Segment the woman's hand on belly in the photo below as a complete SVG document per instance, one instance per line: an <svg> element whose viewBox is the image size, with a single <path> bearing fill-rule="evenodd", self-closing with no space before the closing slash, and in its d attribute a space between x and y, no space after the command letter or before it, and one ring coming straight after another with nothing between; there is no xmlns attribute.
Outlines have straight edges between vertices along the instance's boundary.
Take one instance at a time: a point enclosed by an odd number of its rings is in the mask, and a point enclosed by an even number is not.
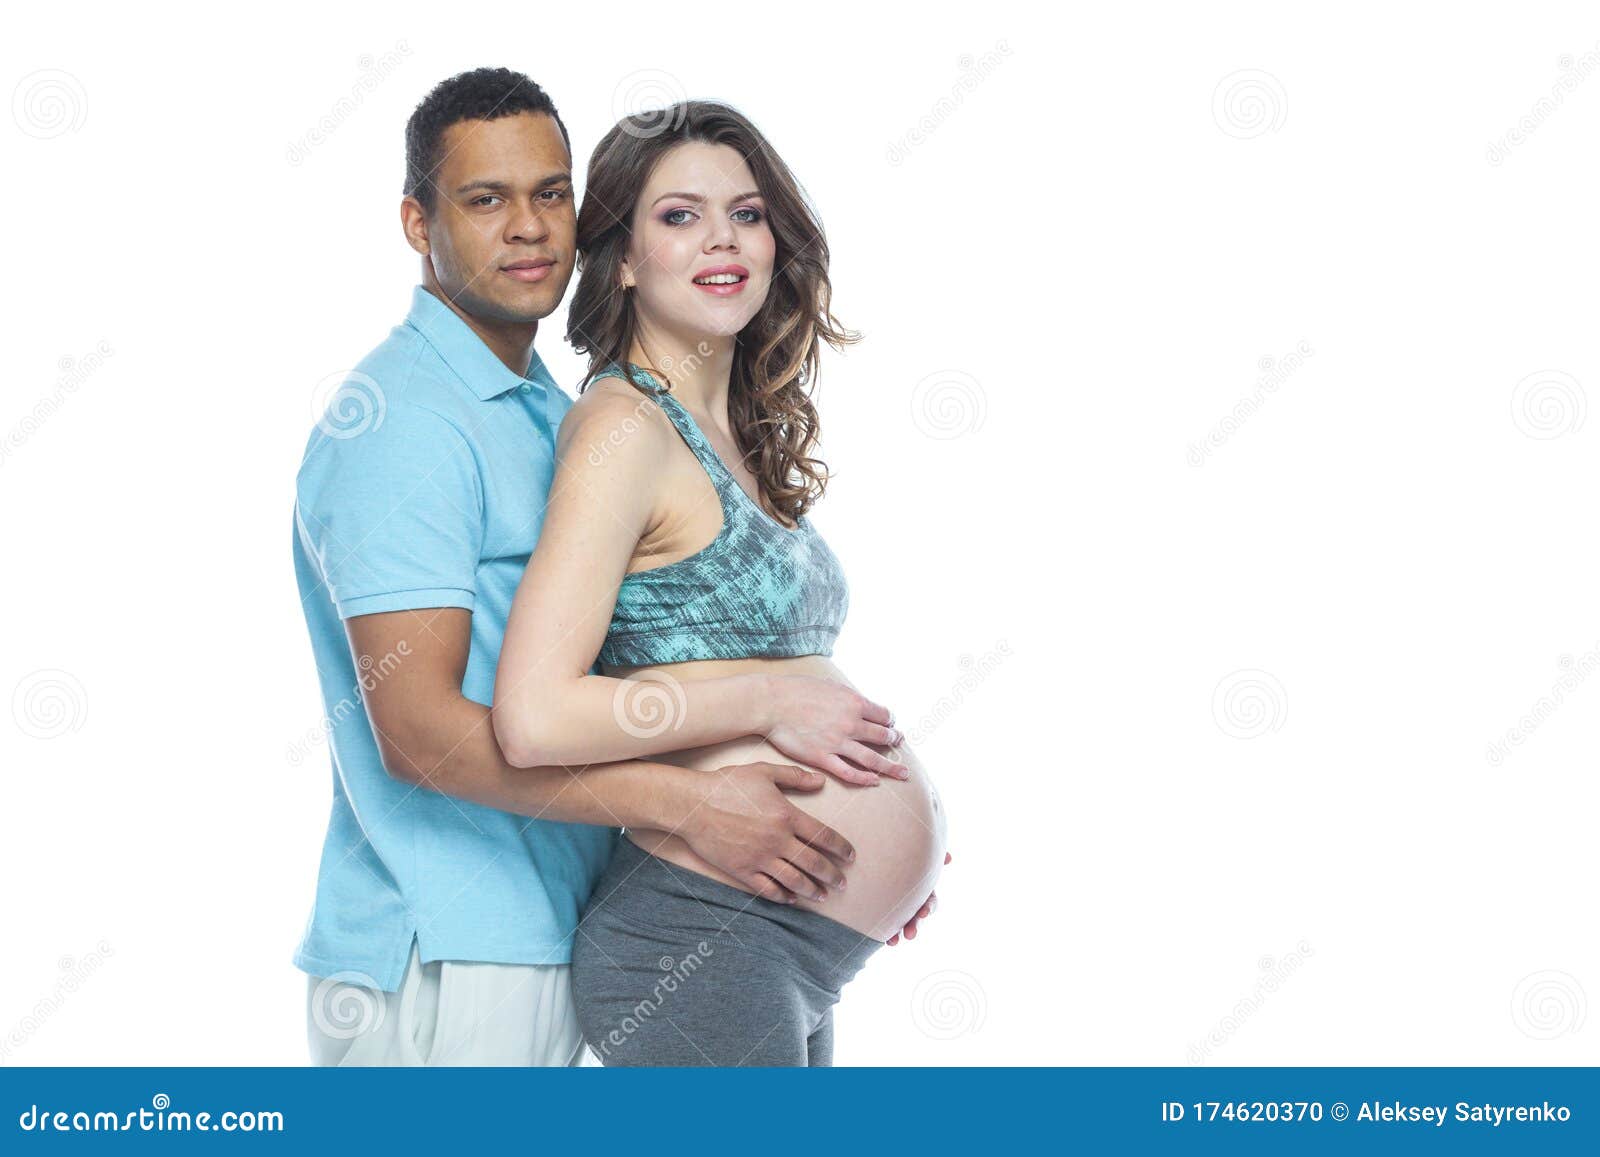
<svg viewBox="0 0 1600 1157"><path fill-rule="evenodd" d="M770 724L765 738L783 755L836 777L846 783L876 787L881 775L904 780L910 775L903 764L868 747L869 743L895 749L905 736L893 726L892 712L839 681L805 675L773 675Z"/></svg>

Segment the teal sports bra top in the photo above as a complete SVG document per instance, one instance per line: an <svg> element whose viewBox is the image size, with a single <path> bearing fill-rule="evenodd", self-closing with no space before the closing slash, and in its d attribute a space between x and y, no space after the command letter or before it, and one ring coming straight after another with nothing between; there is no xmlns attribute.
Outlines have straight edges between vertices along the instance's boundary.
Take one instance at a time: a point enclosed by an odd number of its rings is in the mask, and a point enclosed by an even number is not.
<svg viewBox="0 0 1600 1157"><path fill-rule="evenodd" d="M830 654L848 609L848 589L840 562L804 515L793 530L783 527L743 490L682 404L646 372L630 362L627 373L615 365L599 372L594 380L611 375L631 382L658 404L705 469L719 495L723 525L713 542L683 560L624 575L599 660L608 666L644 666L697 660Z"/></svg>

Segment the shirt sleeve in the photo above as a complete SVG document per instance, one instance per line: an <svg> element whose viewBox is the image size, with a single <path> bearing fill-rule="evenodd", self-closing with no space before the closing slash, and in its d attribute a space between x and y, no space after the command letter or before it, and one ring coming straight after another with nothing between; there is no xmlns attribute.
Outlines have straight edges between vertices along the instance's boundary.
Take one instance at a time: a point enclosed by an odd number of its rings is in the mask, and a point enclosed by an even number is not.
<svg viewBox="0 0 1600 1157"><path fill-rule="evenodd" d="M341 619L386 611L443 607L472 609L484 531L483 486L475 455L459 429L441 414L411 404L391 403L379 422L351 437L317 434L296 479L296 520L305 551L315 564Z"/></svg>

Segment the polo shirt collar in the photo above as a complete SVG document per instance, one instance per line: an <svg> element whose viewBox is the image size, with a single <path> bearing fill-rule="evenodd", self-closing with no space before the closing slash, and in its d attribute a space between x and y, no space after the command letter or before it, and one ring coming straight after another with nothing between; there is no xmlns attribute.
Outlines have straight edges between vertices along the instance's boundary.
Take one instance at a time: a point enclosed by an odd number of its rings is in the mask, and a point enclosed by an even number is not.
<svg viewBox="0 0 1600 1157"><path fill-rule="evenodd" d="M416 329L467 386L482 400L490 400L530 384L542 390L554 383L536 350L532 352L527 377L520 376L506 366L459 315L421 284L415 286L407 323Z"/></svg>

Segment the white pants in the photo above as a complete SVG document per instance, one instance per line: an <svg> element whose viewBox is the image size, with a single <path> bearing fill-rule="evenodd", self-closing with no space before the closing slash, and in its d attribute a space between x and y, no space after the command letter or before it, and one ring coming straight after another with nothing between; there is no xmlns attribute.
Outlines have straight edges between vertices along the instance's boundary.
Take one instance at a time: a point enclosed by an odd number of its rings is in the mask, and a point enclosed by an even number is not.
<svg viewBox="0 0 1600 1157"><path fill-rule="evenodd" d="M414 942L399 992L387 993L359 982L371 979L350 974L308 978L307 1030L312 1064L320 1066L594 1066L600 1063L584 1045L570 994L570 965L512 965L472 962L440 961L422 965Z"/></svg>

